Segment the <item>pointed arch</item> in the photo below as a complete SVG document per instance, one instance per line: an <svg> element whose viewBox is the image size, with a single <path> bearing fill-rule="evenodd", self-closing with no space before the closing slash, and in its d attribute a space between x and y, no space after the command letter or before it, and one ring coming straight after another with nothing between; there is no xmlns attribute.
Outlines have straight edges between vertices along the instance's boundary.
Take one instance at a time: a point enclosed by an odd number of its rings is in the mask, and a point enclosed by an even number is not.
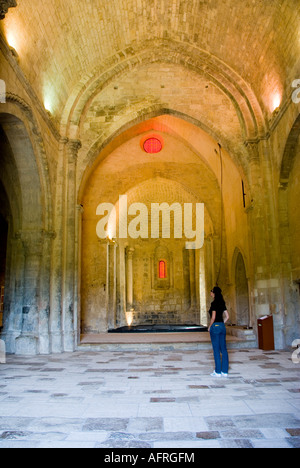
<svg viewBox="0 0 300 468"><path fill-rule="evenodd" d="M267 127L260 105L255 95L250 87L235 71L222 61L203 50L193 45L174 41L170 39L162 41L158 40L151 43L151 47L143 48L130 47L131 53L120 52L108 60L108 64L103 63L88 73L76 86L70 96L64 110L61 123L66 130L67 137L69 129L79 125L80 120L86 106L93 98L101 90L130 70L135 69L146 63L159 63L174 64L194 71L199 74L204 76L230 99L237 113L245 140L258 137L266 133Z"/></svg>
<svg viewBox="0 0 300 468"><path fill-rule="evenodd" d="M251 321L250 314L249 292L248 277L244 256L239 248L236 248L233 256L232 265L232 277L234 286L235 294L235 318L234 322L240 326L249 326Z"/></svg>

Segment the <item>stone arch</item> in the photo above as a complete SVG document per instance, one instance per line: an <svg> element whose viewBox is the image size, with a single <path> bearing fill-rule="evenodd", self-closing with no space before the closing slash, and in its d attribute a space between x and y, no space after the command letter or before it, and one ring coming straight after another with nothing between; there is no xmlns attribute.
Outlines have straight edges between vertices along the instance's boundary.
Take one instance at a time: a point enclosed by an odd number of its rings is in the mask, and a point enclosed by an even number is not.
<svg viewBox="0 0 300 468"><path fill-rule="evenodd" d="M1 168L0 179L2 192L3 194L2 199L7 201L1 205L6 207L6 219L10 218L10 222L12 227L12 232L16 232L21 229L22 221L22 199L20 182L18 174L18 170L16 164L8 138L0 123L0 138Z"/></svg>
<svg viewBox="0 0 300 468"><path fill-rule="evenodd" d="M283 327L285 335L285 342L290 345L294 339L298 337L300 326L300 250L299 240L300 226L299 222L300 216L299 205L298 201L300 196L299 185L300 159L300 115L298 115L290 131L285 147L280 172L280 179L278 197L278 208L280 252L281 256L280 260L281 274L282 278L281 287L285 311Z"/></svg>
<svg viewBox="0 0 300 468"><path fill-rule="evenodd" d="M129 55L126 51L119 53L108 60L109 66L102 64L86 75L75 88L65 107L61 123L66 128L79 124L82 115L87 104L99 90L103 89L111 82L119 77L125 72L131 69L136 68L145 63L171 63L188 68L206 76L217 87L230 98L238 115L245 139L252 138L265 133L266 126L260 105L252 90L242 78L222 61L194 45L168 40L161 41L157 40L151 47L138 50L133 47L125 49L130 51Z"/></svg>
<svg viewBox="0 0 300 468"><path fill-rule="evenodd" d="M216 148L218 141L221 142L223 147L230 155L247 187L248 194L250 194L249 183L247 176L247 161L248 153L245 147L241 148L241 152L235 152L230 143L220 134L216 134L209 129L201 122L189 116L167 108L162 108L159 104L155 109L151 108L144 109L139 115L132 118L132 115L126 117L126 121L116 129L111 129L111 133L105 136L101 135L93 144L91 147L87 148L83 146L79 154L78 169L78 179L80 183L78 194L78 202L80 203L84 187L100 154L104 158L119 145L125 142L123 136L127 135L128 139L132 138L133 134L137 132L141 133L150 130L155 130L155 127L149 128L145 125L150 121L152 126L152 119L163 116L171 116L183 121L189 123L202 130L216 142ZM202 156L197 149L193 146L184 138L177 133L170 127L162 129L175 136L187 145L202 159ZM143 130L139 129L143 124ZM81 153L84 158L81 158Z"/></svg>
<svg viewBox="0 0 300 468"><path fill-rule="evenodd" d="M147 168L145 174L137 174L134 163L130 169L126 168L126 158L123 159L125 167L116 179L122 181L114 191L105 170L106 164L110 165L109 158L99 157L98 161L99 165L98 175L93 175L81 188L81 195L77 202L83 205L82 236L82 247L81 316L83 333L94 333L106 331L107 327L114 326L114 322L120 325L124 319L123 311L126 302L123 276L128 258L124 253L127 248L121 240L112 235L111 242L106 245L107 240L97 241L95 234L96 224L93 220L95 216L94 202L108 202L118 207L118 196L125 193L128 198L128 207L134 202L139 201L148 207L148 203L154 202L161 203L165 200L169 203L199 203L207 198L208 190L205 180L209 179L211 183L209 192L211 198L206 211L207 227L206 236L212 236L215 229L219 235L214 240L216 250L219 250L220 229L218 216L220 199L219 185L216 177L203 161L198 163L197 155L192 156L201 169L201 182L196 177L191 185L187 186L187 179L181 172L160 174L164 167L157 165ZM162 303L165 301L164 307L167 314L172 312L173 316L178 320L179 307L183 309L183 314L191 320L195 316L200 321L199 302L199 271L205 277L204 259L200 259L200 253L185 250L185 241L184 237L179 243L177 255L173 252L176 246L172 245L173 258L178 270L174 270L172 256L162 255L157 259L153 253L149 256L147 241L142 240L134 241L128 240L129 248L135 250L128 263L139 271L145 269L148 280L147 285L152 282L154 287L158 280L153 274L159 260L168 260L168 267L170 274L166 281L158 285L166 287L172 284L172 273L176 271L178 304L171 304L175 300L170 297L176 293L169 288L153 287L155 292L153 301L148 303L149 289L143 288L140 283L145 275L138 273L135 278L138 284L133 295L136 307L140 308L140 319L148 313L152 314L150 307L163 307ZM148 243L150 247L157 244L163 247L168 240L161 240L161 234L159 240L150 239ZM202 280L201 291L201 306L206 309L204 285ZM105 257L110 259L110 273L105 277L105 270L107 263L103 263ZM99 180L99 176L104 178L106 189L97 183L95 177ZM111 277L115 270L124 272L116 280ZM162 291L168 292L168 299L159 298ZM140 145L135 142L134 147L140 150ZM139 135L131 134L131 140ZM190 156L192 152L190 147L187 152ZM108 194L101 198L102 191ZM111 147L107 155L114 152ZM116 150L120 152L119 145L116 145ZM104 272L100 279L99 271ZM113 160L120 170L120 165ZM100 167L103 162L104 172ZM174 235L171 230L171 241ZM85 189L90 190L87 195ZM181 274L182 280L178 280Z"/></svg>
<svg viewBox="0 0 300 468"><path fill-rule="evenodd" d="M285 188L289 181L291 172L293 168L296 156L296 151L299 140L300 130L300 113L294 123L291 129L286 143L280 170L280 182L281 188Z"/></svg>
<svg viewBox="0 0 300 468"><path fill-rule="evenodd" d="M299 166L300 150L300 115L298 115L291 129L286 143L280 170L280 177L278 201L279 211L279 230L281 254L281 261L284 277L289 273L290 268L293 270L292 275L293 279L300 282L300 268L297 272L292 266L295 254L295 232L298 207L298 203L294 203L293 209L291 209L292 200L298 197L297 190L297 186L296 173ZM296 216L291 217L292 214ZM300 214L299 212L298 219Z"/></svg>
<svg viewBox="0 0 300 468"><path fill-rule="evenodd" d="M53 222L52 219L53 210L51 188L48 158L45 147L40 126L30 105L19 96L11 93L7 93L6 98L5 113L12 116L19 121L22 131L24 140L25 140L31 155L30 160L30 164L35 172L37 178L38 188L41 194L42 212L42 220L43 224L42 228L46 231L52 231Z"/></svg>
<svg viewBox="0 0 300 468"><path fill-rule="evenodd" d="M0 123L2 131L6 138L5 145L10 154L5 163L4 171L13 181L16 177L19 193L17 197L19 199L18 208L20 218L18 221L19 228L25 230L42 229L44 225L44 212L42 204L41 184L32 145L24 124L19 118L11 114L0 114ZM13 162L8 160L13 157ZM13 198L11 203L14 204ZM11 173L15 171L15 174Z"/></svg>
<svg viewBox="0 0 300 468"><path fill-rule="evenodd" d="M235 291L235 315L234 321L237 325L242 326L249 326L251 321L250 312L249 292L248 277L245 260L243 259L245 258L240 249L236 248L233 256L232 265L232 277L234 285Z"/></svg>
<svg viewBox="0 0 300 468"><path fill-rule="evenodd" d="M30 108L21 100L9 96L4 112L0 113L1 141L3 152L1 163L0 177L11 209L9 220L8 233L6 295L4 310L4 325L3 334L8 352L20 354L33 354L49 352L48 320L49 312L49 293L44 285L48 284L50 263L50 237L48 229L51 224L48 194L50 189L44 169L44 163L41 159L41 154L43 150L41 140Z"/></svg>

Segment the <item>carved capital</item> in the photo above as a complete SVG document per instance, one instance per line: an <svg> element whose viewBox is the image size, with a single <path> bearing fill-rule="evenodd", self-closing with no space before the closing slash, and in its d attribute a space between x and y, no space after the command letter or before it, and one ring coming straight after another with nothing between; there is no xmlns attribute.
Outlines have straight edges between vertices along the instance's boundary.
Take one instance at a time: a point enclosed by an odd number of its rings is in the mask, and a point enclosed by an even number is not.
<svg viewBox="0 0 300 468"><path fill-rule="evenodd" d="M5 17L6 13L7 13L9 8L16 7L17 5L16 0L0 0L0 18L2 21Z"/></svg>
<svg viewBox="0 0 300 468"><path fill-rule="evenodd" d="M244 143L248 151L250 161L254 163L259 163L259 156L258 141L256 140L248 140Z"/></svg>
<svg viewBox="0 0 300 468"><path fill-rule="evenodd" d="M68 159L69 163L76 162L77 160L78 155L78 151L81 149L82 145L80 141L81 140L68 140L66 144L67 145Z"/></svg>
<svg viewBox="0 0 300 468"><path fill-rule="evenodd" d="M84 213L84 209L83 205L77 205L76 207L79 214L83 214Z"/></svg>
<svg viewBox="0 0 300 468"><path fill-rule="evenodd" d="M127 258L128 260L132 260L133 258L133 256L135 249L130 247L131 248L127 248L126 250Z"/></svg>

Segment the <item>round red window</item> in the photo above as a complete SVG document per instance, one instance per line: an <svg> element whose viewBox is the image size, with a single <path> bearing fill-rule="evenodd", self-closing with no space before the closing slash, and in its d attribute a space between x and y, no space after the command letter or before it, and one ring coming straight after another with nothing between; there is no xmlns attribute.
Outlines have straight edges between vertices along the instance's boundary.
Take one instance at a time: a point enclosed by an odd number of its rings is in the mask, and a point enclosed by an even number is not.
<svg viewBox="0 0 300 468"><path fill-rule="evenodd" d="M146 153L151 154L155 154L160 153L163 147L162 142L157 138L151 137L153 138L150 138L145 141L143 146Z"/></svg>

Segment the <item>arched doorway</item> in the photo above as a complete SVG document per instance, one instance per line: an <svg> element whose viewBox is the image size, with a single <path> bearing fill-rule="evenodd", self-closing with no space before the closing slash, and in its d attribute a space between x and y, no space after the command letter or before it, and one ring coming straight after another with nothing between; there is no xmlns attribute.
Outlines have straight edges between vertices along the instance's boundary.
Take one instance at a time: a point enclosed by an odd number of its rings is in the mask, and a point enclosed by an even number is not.
<svg viewBox="0 0 300 468"><path fill-rule="evenodd" d="M1 157L0 164L0 295L0 330L2 333L8 318L8 308L4 305L10 301L4 300L11 297L9 280L10 272L10 254L11 252L9 247L11 234L13 230L13 217L17 226L21 205L19 195L19 180L15 163L7 137L0 123L0 153Z"/></svg>
<svg viewBox="0 0 300 468"><path fill-rule="evenodd" d="M0 212L0 331L3 327L3 320L4 304L5 282L6 261L7 249L8 223L7 222Z"/></svg>
<svg viewBox="0 0 300 468"><path fill-rule="evenodd" d="M239 252L237 256L235 270L235 283L236 305L236 324L240 326L249 326L250 317L249 312L249 295L248 282L246 272L245 263L242 254Z"/></svg>
<svg viewBox="0 0 300 468"><path fill-rule="evenodd" d="M44 277L43 273L50 265L44 268L43 262L47 261L45 246L47 209L45 207L38 156L35 152L34 137L27 126L27 121L23 122L19 117L10 113L1 113L0 118L0 202L3 198L5 202L0 210L2 215L1 230L1 281L5 286L4 318L1 339L5 339L7 352L21 354L35 354L49 352L49 340L48 313L43 310L44 297L41 293Z"/></svg>
<svg viewBox="0 0 300 468"><path fill-rule="evenodd" d="M220 157L218 144L202 129L178 117L164 114L126 129L108 142L106 147L101 149L93 164L86 169L79 192L78 203L81 207L80 288L80 331L82 335L104 333L109 329L126 325L126 312L130 313L131 323L185 321L206 325L210 299L209 292L215 284L217 274L230 303L234 302L225 286L228 275L228 258L226 236L232 240L231 245L238 242L247 250L247 216L244 211L240 192L241 178L240 172L227 151L223 149L223 180L228 181L221 194ZM175 239L172 231L170 240L164 238L161 230L156 238L147 239L131 236L124 238L115 234L108 221L112 219L121 225L118 215L120 199L126 195L128 214L128 234L133 226L135 231L146 230L148 223L143 222L138 204L142 204L147 214L151 212L151 204L181 205L183 221L184 204L204 204L205 236L203 248L196 250L185 250L185 238ZM112 207L107 220L107 236L100 239L97 235L97 223L109 213L97 208L106 203ZM145 141L160 138L163 144L153 151L151 145L145 149ZM177 214L171 212L171 227ZM237 231L236 219L242 220ZM221 213L226 221L222 228ZM149 232L151 232L151 216L149 216ZM224 242L221 250L221 237ZM191 228L196 229L194 221Z"/></svg>

